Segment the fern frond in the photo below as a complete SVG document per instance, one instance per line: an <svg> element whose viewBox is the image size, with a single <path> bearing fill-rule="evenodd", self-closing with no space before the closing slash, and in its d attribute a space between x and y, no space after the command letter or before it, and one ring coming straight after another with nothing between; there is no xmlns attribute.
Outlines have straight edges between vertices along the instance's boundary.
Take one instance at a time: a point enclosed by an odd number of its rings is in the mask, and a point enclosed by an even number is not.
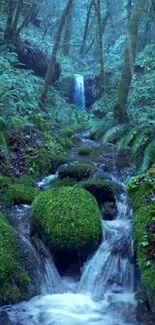
<svg viewBox="0 0 155 325"><path fill-rule="evenodd" d="M145 173L148 168L149 168L152 161L154 157L155 153L155 143L154 138L148 145L145 150L144 155L143 161L141 166L140 170L143 174L144 171Z"/></svg>
<svg viewBox="0 0 155 325"><path fill-rule="evenodd" d="M130 145L130 144L133 140L137 133L136 131L136 127L133 128L124 135L123 138L122 138L118 141L117 146L118 151L125 148Z"/></svg>
<svg viewBox="0 0 155 325"><path fill-rule="evenodd" d="M108 142L112 142L111 141L119 139L121 135L125 133L127 129L128 128L126 124L119 124L113 127L105 133L104 137L103 138L103 142L104 144Z"/></svg>
<svg viewBox="0 0 155 325"><path fill-rule="evenodd" d="M146 144L146 143L149 139L149 135L143 130L144 131L140 133L136 136L132 145L132 151L131 151L134 156L138 153L141 147Z"/></svg>

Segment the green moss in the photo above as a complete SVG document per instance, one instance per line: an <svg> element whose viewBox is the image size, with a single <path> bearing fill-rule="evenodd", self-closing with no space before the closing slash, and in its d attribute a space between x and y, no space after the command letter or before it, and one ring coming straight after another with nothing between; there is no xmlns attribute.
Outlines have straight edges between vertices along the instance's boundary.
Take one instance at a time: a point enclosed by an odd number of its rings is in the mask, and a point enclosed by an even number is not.
<svg viewBox="0 0 155 325"><path fill-rule="evenodd" d="M153 179L151 178L149 173L134 177L133 177L128 185L128 191L130 195L130 199L132 207L136 210L137 209L141 208L141 206L145 206L146 205L146 201L147 195L151 194L155 189L155 183Z"/></svg>
<svg viewBox="0 0 155 325"><path fill-rule="evenodd" d="M59 172L59 176L62 180L64 178L68 178L68 177L78 181L82 181L80 180L87 178L91 176L95 173L97 169L96 168L93 164L89 163L78 163L63 167L62 167Z"/></svg>
<svg viewBox="0 0 155 325"><path fill-rule="evenodd" d="M64 187L68 186L71 187L75 185L76 183L77 182L72 179L68 178L63 178L65 179L57 179L52 182L52 187L59 187L66 186Z"/></svg>
<svg viewBox="0 0 155 325"><path fill-rule="evenodd" d="M0 187L7 186L13 182L13 180L11 178L3 176L4 175L0 175Z"/></svg>
<svg viewBox="0 0 155 325"><path fill-rule="evenodd" d="M28 160L29 160L29 168L27 172L27 173L35 178L42 177L51 173L55 173L57 168L68 161L68 156L62 153L59 153L51 152L51 150L47 149L43 149L37 150L33 148L29 148L29 150L30 151L26 152Z"/></svg>
<svg viewBox="0 0 155 325"><path fill-rule="evenodd" d="M76 130L69 128L64 129L61 133L62 138L63 137L67 137L70 138L74 135L75 131Z"/></svg>
<svg viewBox="0 0 155 325"><path fill-rule="evenodd" d="M48 242L51 244L51 248L55 251L77 251L81 254L85 254L90 252L98 246L100 242L102 234L101 215L95 198L88 192L82 189L77 189L69 187L62 187L60 188L56 188L42 193L34 200L32 208L34 222L36 222L48 238Z"/></svg>
<svg viewBox="0 0 155 325"><path fill-rule="evenodd" d="M151 222L155 220L155 203L150 205L143 206L136 212L134 220L134 230L135 236L138 255L138 263L142 273L143 282L148 290L151 291L155 299L155 266L151 260L150 259L149 255L151 234L147 232L147 225L151 223Z"/></svg>
<svg viewBox="0 0 155 325"><path fill-rule="evenodd" d="M0 193L1 199L4 202L10 204L15 204L13 205L20 204L31 204L34 199L39 193L39 191L29 186L26 186L22 184L14 184L7 186L7 188L3 188Z"/></svg>
<svg viewBox="0 0 155 325"><path fill-rule="evenodd" d="M28 276L24 272L20 265L18 254L17 244L17 240L16 235L13 229L7 222L2 214L0 212L0 305L6 304L15 303L23 299L27 298L29 283L30 285L30 280Z"/></svg>
<svg viewBox="0 0 155 325"><path fill-rule="evenodd" d="M138 262L142 275L143 283L144 283L150 305L154 305L155 299L155 266L154 259L153 255L155 251L154 244L154 233L148 230L149 225L154 225L155 219L155 170L151 169L145 174L133 178L129 184L128 188L131 204L134 210L134 231L136 243Z"/></svg>
<svg viewBox="0 0 155 325"><path fill-rule="evenodd" d="M89 180L81 182L79 184L80 187L83 188L93 194L99 203L107 202L110 201L114 201L115 199L116 190L116 186L111 182L100 179L95 179L97 180Z"/></svg>
<svg viewBox="0 0 155 325"><path fill-rule="evenodd" d="M70 149L74 146L74 142L72 138L61 136L60 136L58 140L59 144L65 149Z"/></svg>
<svg viewBox="0 0 155 325"><path fill-rule="evenodd" d="M35 185L36 181L33 177L28 175L25 175L21 177L18 181L19 184L23 184L24 186L28 186L33 187Z"/></svg>
<svg viewBox="0 0 155 325"><path fill-rule="evenodd" d="M81 156L90 156L97 155L102 151L98 148L92 148L84 147L80 147L78 150L78 154Z"/></svg>

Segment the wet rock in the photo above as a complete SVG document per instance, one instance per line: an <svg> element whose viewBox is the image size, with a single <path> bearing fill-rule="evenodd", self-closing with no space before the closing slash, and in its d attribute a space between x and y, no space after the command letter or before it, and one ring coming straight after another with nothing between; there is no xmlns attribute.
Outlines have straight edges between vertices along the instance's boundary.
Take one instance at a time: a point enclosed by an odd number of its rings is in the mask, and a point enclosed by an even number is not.
<svg viewBox="0 0 155 325"><path fill-rule="evenodd" d="M116 217L117 213L117 207L115 202L105 202L104 204L100 206L100 207L104 220L112 220Z"/></svg>

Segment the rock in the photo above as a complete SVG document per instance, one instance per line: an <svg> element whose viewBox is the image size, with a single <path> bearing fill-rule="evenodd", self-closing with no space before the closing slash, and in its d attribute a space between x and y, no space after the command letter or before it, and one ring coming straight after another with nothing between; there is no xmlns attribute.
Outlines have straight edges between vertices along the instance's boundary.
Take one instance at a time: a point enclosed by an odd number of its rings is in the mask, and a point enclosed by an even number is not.
<svg viewBox="0 0 155 325"><path fill-rule="evenodd" d="M33 214L33 220L46 242L50 247L55 256L64 256L63 260L70 261L70 257L75 255L79 262L79 256L86 256L97 248L100 243L102 236L102 218L95 198L88 192L82 189L67 187L61 187L59 188L55 188L46 192L43 192L34 200L32 208Z"/></svg>
<svg viewBox="0 0 155 325"><path fill-rule="evenodd" d="M104 220L112 220L116 217L117 213L117 207L115 202L104 202L106 203L102 204L100 208L101 208L101 211L103 215Z"/></svg>
<svg viewBox="0 0 155 325"><path fill-rule="evenodd" d="M84 163L85 162L81 163L75 163L67 166L61 167L59 171L59 175L60 179L66 178L70 178L75 180L80 181L83 179L86 179L94 174L96 170L96 168L94 164L87 162L89 163Z"/></svg>

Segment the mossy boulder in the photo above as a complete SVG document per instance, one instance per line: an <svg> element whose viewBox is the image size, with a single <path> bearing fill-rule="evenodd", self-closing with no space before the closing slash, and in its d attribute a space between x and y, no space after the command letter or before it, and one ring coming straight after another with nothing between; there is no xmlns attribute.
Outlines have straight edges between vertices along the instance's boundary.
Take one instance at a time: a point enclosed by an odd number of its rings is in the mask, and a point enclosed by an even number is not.
<svg viewBox="0 0 155 325"><path fill-rule="evenodd" d="M155 257L155 170L149 170L147 173L133 178L132 179L128 186L130 201L134 211L134 231L136 243L138 262L142 275L143 282L147 293L148 300L152 310L155 312Z"/></svg>
<svg viewBox="0 0 155 325"><path fill-rule="evenodd" d="M76 181L72 179L68 178L63 178L65 179L57 179L52 182L52 187L60 187L64 186L67 187L71 187L75 185L76 183Z"/></svg>
<svg viewBox="0 0 155 325"><path fill-rule="evenodd" d="M60 169L59 174L60 179L67 178L69 178L68 177L77 181L81 181L82 179L86 179L93 175L96 171L97 170L95 166L96 165L94 165L90 163L76 163L74 164L70 164L72 165L65 166Z"/></svg>
<svg viewBox="0 0 155 325"><path fill-rule="evenodd" d="M20 265L20 262L18 248L18 241L15 232L5 219L3 215L0 212L0 305L15 303L19 301L28 297L29 286L30 284L30 280L28 276L24 271Z"/></svg>
<svg viewBox="0 0 155 325"><path fill-rule="evenodd" d="M51 173L55 173L57 169L59 166L64 164L68 161L68 157L67 155L62 153L63 152L50 152L52 151L45 148L46 149L37 150L34 148L27 148L26 155L29 162L29 167L27 171L27 175L28 174L34 178L42 177Z"/></svg>
<svg viewBox="0 0 155 325"><path fill-rule="evenodd" d="M96 248L97 248L101 240L102 234L102 230L101 215L95 198L89 193L83 189L79 189L70 187L63 187L57 188L42 193L34 200L32 208L34 222L45 236L53 252L77 252L81 255L90 253Z"/></svg>
<svg viewBox="0 0 155 325"><path fill-rule="evenodd" d="M38 190L33 188L34 187L27 186L23 184L11 184L2 189L1 188L0 195L1 201L6 203L9 204L17 205L22 204L31 204L32 202L39 193L39 191Z"/></svg>
<svg viewBox="0 0 155 325"><path fill-rule="evenodd" d="M71 138L75 133L76 129L68 128L67 128L63 129L63 131L61 132L61 136Z"/></svg>
<svg viewBox="0 0 155 325"><path fill-rule="evenodd" d="M112 182L103 180L101 179L97 179L93 180L89 180L85 181L79 183L79 187L83 188L91 193L97 199L98 203L101 203L115 201L116 190L116 186Z"/></svg>
<svg viewBox="0 0 155 325"><path fill-rule="evenodd" d="M101 148L97 148L99 147L95 148L83 147L79 147L78 152L79 155L82 156L95 156L101 153Z"/></svg>

